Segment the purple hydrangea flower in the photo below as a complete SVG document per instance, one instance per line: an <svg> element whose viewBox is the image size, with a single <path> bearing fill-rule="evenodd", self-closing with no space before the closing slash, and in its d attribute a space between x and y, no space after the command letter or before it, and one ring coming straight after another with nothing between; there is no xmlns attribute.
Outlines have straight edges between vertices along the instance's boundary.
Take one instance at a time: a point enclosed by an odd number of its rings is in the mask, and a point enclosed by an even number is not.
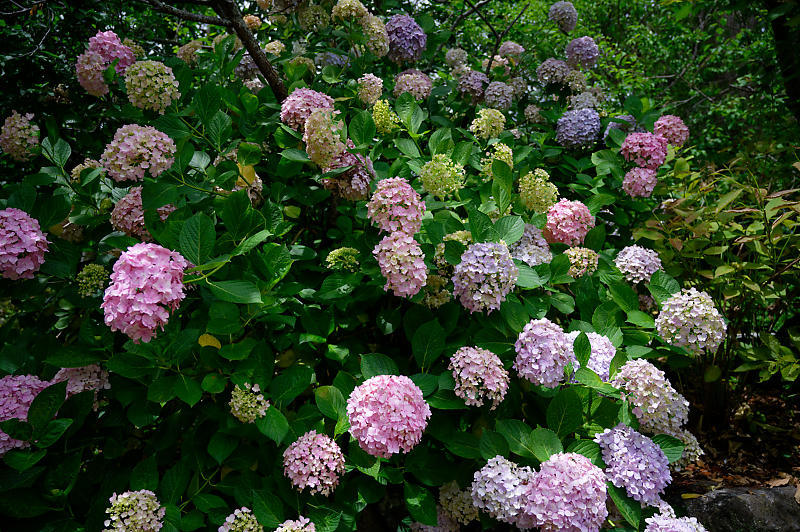
<svg viewBox="0 0 800 532"><path fill-rule="evenodd" d="M632 283L649 282L651 277L654 273L662 268L662 264L657 252L637 245L632 245L624 248L619 252L615 260L615 264L619 270L623 273L628 281Z"/></svg>
<svg viewBox="0 0 800 532"><path fill-rule="evenodd" d="M504 522L514 524L525 503L523 497L527 485L535 473L528 467L521 467L499 455L489 459L484 467L474 473L473 481L471 489L473 501L476 507L484 511L494 518Z"/></svg>
<svg viewBox="0 0 800 532"><path fill-rule="evenodd" d="M570 340L560 327L546 318L530 320L519 335L515 345L516 356L514 366L520 376L535 384L550 388L554 388L565 379L565 369L572 360L574 356Z"/></svg>
<svg viewBox="0 0 800 532"><path fill-rule="evenodd" d="M471 244L462 255L460 263L455 266L453 278L454 294L458 298L463 306L471 312L487 310L489 312L499 308L509 292L513 289L516 283L519 271L514 262L505 243L481 243Z"/></svg>
<svg viewBox="0 0 800 532"><path fill-rule="evenodd" d="M566 33L571 32L576 26L578 18L578 13L571 1L560 1L553 4L549 9L548 18L557 24L560 30Z"/></svg>
<svg viewBox="0 0 800 532"><path fill-rule="evenodd" d="M36 396L43 390L49 386L51 382L43 381L33 375L8 375L0 379L0 422L15 419L26 421L29 408ZM0 456L12 449L28 447L29 443L12 438L0 429Z"/></svg>
<svg viewBox="0 0 800 532"><path fill-rule="evenodd" d="M392 61L399 64L406 62L411 63L418 61L421 57L427 42L427 35L411 16L403 14L398 14L390 18L386 25L386 29L389 39L389 47L388 58Z"/></svg>
<svg viewBox="0 0 800 532"><path fill-rule="evenodd" d="M600 52L598 47L594 40L589 36L585 36L573 40L569 43L566 49L567 64L574 68L580 66L584 68L593 68L595 65Z"/></svg>
<svg viewBox="0 0 800 532"><path fill-rule="evenodd" d="M592 109L578 109L576 110L566 111L558 121L556 128L556 139L563 146L569 148L574 148L589 147L595 143L599 134L601 125L598 113Z"/></svg>
<svg viewBox="0 0 800 532"><path fill-rule="evenodd" d="M14 280L21 279L32 279L44 262L44 255L48 250L48 242L41 230L38 221L20 209L12 208L0 209L0 272L4 278Z"/></svg>

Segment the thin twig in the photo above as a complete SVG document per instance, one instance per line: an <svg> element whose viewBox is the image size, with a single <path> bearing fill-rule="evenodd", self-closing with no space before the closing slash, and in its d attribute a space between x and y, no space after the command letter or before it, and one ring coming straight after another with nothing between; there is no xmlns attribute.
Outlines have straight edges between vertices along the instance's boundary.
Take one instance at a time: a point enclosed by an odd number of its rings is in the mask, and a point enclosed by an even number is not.
<svg viewBox="0 0 800 532"><path fill-rule="evenodd" d="M503 39L514 25L515 25L530 6L530 1L511 22L507 26L503 32L498 36L495 31L496 37L495 46L493 52L490 56L488 62L485 73L488 78L491 71L493 64L495 56Z"/></svg>
<svg viewBox="0 0 800 532"><path fill-rule="evenodd" d="M146 4L158 11L175 16L181 19L206 24L226 27L230 27L230 22L218 17L199 14L174 7L159 0L137 0ZM195 0L193 3L204 6L210 6L202 0Z"/></svg>

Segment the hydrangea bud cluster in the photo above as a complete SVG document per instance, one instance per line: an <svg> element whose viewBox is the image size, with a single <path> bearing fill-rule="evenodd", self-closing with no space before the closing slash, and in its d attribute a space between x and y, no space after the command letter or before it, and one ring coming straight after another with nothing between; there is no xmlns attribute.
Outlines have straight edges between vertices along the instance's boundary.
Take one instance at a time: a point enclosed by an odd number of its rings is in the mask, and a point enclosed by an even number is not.
<svg viewBox="0 0 800 532"><path fill-rule="evenodd" d="M346 149L345 143L340 139L344 126L343 122L337 119L338 111L325 108L320 108L312 111L306 120L303 130L303 140L305 144L305 150L312 162L321 167L330 166L333 160L341 155Z"/></svg>
<svg viewBox="0 0 800 532"><path fill-rule="evenodd" d="M586 333L590 343L590 356L586 366L597 374L604 381L608 381L610 374L610 369L611 363L616 353L616 349L609 338L594 332ZM580 364L574 357L574 343L576 338L580 335L580 331L573 331L566 334L573 353L572 362L575 370L579 369Z"/></svg>
<svg viewBox="0 0 800 532"><path fill-rule="evenodd" d="M399 452L408 452L419 443L431 415L430 407L425 401L421 390L407 376L387 375L379 375L369 379L354 389L347 401L346 411L350 425L350 433L358 442L360 447L370 455L386 458Z"/></svg>
<svg viewBox="0 0 800 532"><path fill-rule="evenodd" d="M386 100L379 100L375 102L372 112L373 120L376 126L376 130L380 133L385 134L391 133L399 124L399 118L395 112L391 108Z"/></svg>
<svg viewBox="0 0 800 532"><path fill-rule="evenodd" d="M592 38L588 36L573 39L567 46L566 51L567 63L570 67L575 68L579 66L585 68L593 68L600 54L598 46Z"/></svg>
<svg viewBox="0 0 800 532"><path fill-rule="evenodd" d="M558 121L556 127L556 140L563 146L569 148L579 148L592 146L597 140L601 127L599 115L594 109L578 109L566 111Z"/></svg>
<svg viewBox="0 0 800 532"><path fill-rule="evenodd" d="M140 243L128 248L114 264L111 276L111 284L105 291L102 306L105 317L105 323L110 326L112 331L121 331L127 335L137 344L141 341L149 342L159 328L163 328L169 318L170 311L177 309L184 297L183 272L190 265L180 254L152 243Z"/></svg>
<svg viewBox="0 0 800 532"><path fill-rule="evenodd" d="M390 41L386 26L380 18L372 14L369 14L361 19L362 28L367 39L366 46L369 51L374 55L379 58L386 56L389 52L390 48Z"/></svg>
<svg viewBox="0 0 800 532"><path fill-rule="evenodd" d="M423 300L423 304L432 309L438 308L450 301L452 297L451 294L446 287L448 281L447 278L437 274L432 274L427 276L427 281L425 287L425 294Z"/></svg>
<svg viewBox="0 0 800 532"><path fill-rule="evenodd" d="M639 421L641 430L650 433L662 433L673 434L680 430L688 418L688 402L672 386L666 378L665 373L643 358L626 362L612 378L610 383L621 391L622 397L633 405L632 411Z"/></svg>
<svg viewBox="0 0 800 532"><path fill-rule="evenodd" d="M254 384L244 383L243 386L236 385L232 392L229 404L231 410L231 414L243 423L253 423L258 419L264 417L270 405L262 393L258 384Z"/></svg>
<svg viewBox="0 0 800 532"><path fill-rule="evenodd" d="M538 66L536 71L538 81L543 85L563 84L570 71L570 69L566 62L553 58L548 58Z"/></svg>
<svg viewBox="0 0 800 532"><path fill-rule="evenodd" d="M472 312L497 310L515 286L519 272L505 243L477 243L469 245L461 257L461 262L455 266L452 279L454 287L454 294L459 300L463 307Z"/></svg>
<svg viewBox="0 0 800 532"><path fill-rule="evenodd" d="M275 532L316 532L315 524L305 517L301 516L296 520L288 520L284 522L277 528Z"/></svg>
<svg viewBox="0 0 800 532"><path fill-rule="evenodd" d="M512 244L509 248L512 258L519 260L532 267L540 264L549 263L552 259L552 254L548 244L544 238L540 229L536 226L532 224L526 224L521 238Z"/></svg>
<svg viewBox="0 0 800 532"><path fill-rule="evenodd" d="M671 481L668 459L660 447L650 439L624 424L620 424L612 429L607 429L595 436L594 441L600 445L607 478L617 487L624 488L629 496L635 500L648 505L657 505L660 501L662 492Z"/></svg>
<svg viewBox="0 0 800 532"><path fill-rule="evenodd" d="M125 38L122 42L124 46L128 47L133 53L136 58L140 58L145 56L146 52L143 47L136 42L129 38Z"/></svg>
<svg viewBox="0 0 800 532"><path fill-rule="evenodd" d="M267 43L264 47L264 51L269 54L277 56L284 52L286 48L284 44L279 41L274 40Z"/></svg>
<svg viewBox="0 0 800 532"><path fill-rule="evenodd" d="M426 525L418 522L411 523L410 528L411 532L460 532L460 527L456 521L444 511L442 507L437 505L437 526Z"/></svg>
<svg viewBox="0 0 800 532"><path fill-rule="evenodd" d="M637 245L632 245L624 248L619 252L615 260L615 264L629 282L636 284L644 281L649 282L651 277L654 273L662 268L662 264L657 252Z"/></svg>
<svg viewBox="0 0 800 532"><path fill-rule="evenodd" d="M462 347L453 354L448 367L452 372L455 383L454 391L455 395L463 399L467 405L476 406L483 406L484 400L491 401L492 405L490 409L494 410L503 400L508 389L509 381L509 376L498 356L490 351L476 347Z"/></svg>
<svg viewBox="0 0 800 532"><path fill-rule="evenodd" d="M327 27L330 21L330 17L327 11L322 7L316 4L312 4L304 8L303 8L298 11L298 22L301 28L305 31L311 31L316 32Z"/></svg>
<svg viewBox="0 0 800 532"><path fill-rule="evenodd" d="M483 108L478 111L478 115L471 123L469 129L477 138L485 140L491 138L499 136L504 131L506 118L501 111L491 108Z"/></svg>
<svg viewBox="0 0 800 532"><path fill-rule="evenodd" d="M128 491L121 494L114 493L109 500L111 504L106 510L108 517L104 522L106 528L103 532L158 532L163 526L162 521L167 510L161 505L153 492L149 490L139 490L137 491Z"/></svg>
<svg viewBox="0 0 800 532"><path fill-rule="evenodd" d="M514 89L509 85L500 81L494 81L489 83L484 92L484 98L487 105L493 108L504 110L510 109L514 96Z"/></svg>
<svg viewBox="0 0 800 532"><path fill-rule="evenodd" d="M627 161L631 161L639 167L655 170L665 162L667 151L667 142L665 138L651 133L646 133L635 132L628 135L623 142L620 152Z"/></svg>
<svg viewBox="0 0 800 532"><path fill-rule="evenodd" d="M0 149L7 154L13 159L22 162L29 160L33 157L32 149L38 144L39 136L39 127L31 121L34 115L30 113L22 115L15 110L13 110L11 115L6 118L0 133Z"/></svg>
<svg viewBox="0 0 800 532"><path fill-rule="evenodd" d="M145 224L143 204L142 203L142 187L132 187L128 194L118 201L111 213L110 220L112 225L116 230L121 231L130 236L138 238L144 241L151 241L152 237ZM176 210L175 206L170 204L158 208L157 212L162 222L165 221L172 212Z"/></svg>
<svg viewBox="0 0 800 532"><path fill-rule="evenodd" d="M157 177L163 172L171 167L174 161L173 157L176 150L176 146L170 137L151 126L142 126L130 124L121 127L117 130L111 142L106 147L100 159L109 176L116 181L120 182L128 180L139 181L143 180L146 171L153 177Z"/></svg>
<svg viewBox="0 0 800 532"><path fill-rule="evenodd" d="M218 532L263 532L263 526L260 525L250 509L245 507L236 510L226 518L225 523L218 528Z"/></svg>
<svg viewBox="0 0 800 532"><path fill-rule="evenodd" d="M412 235L420 230L422 217L425 212L426 207L420 196L404 178L396 177L381 180L367 205L367 214L370 220L382 230L390 233L399 232Z"/></svg>
<svg viewBox="0 0 800 532"><path fill-rule="evenodd" d="M631 198L640 197L650 197L658 181L657 170L646 168L634 167L625 174L623 181L623 189Z"/></svg>
<svg viewBox="0 0 800 532"><path fill-rule="evenodd" d="M398 74L395 78L395 85L393 93L396 98L406 92L410 93L416 100L423 100L429 98L432 88L432 80L427 74L415 69L410 69Z"/></svg>
<svg viewBox="0 0 800 532"><path fill-rule="evenodd" d="M558 191L556 186L549 181L550 177L546 170L542 169L536 169L532 172L529 172L520 179L519 186L520 198L526 209L541 213L547 212L558 200Z"/></svg>
<svg viewBox="0 0 800 532"><path fill-rule="evenodd" d="M0 378L0 422L13 419L26 420L29 408L35 397L51 384L32 375L8 375ZM0 429L0 456L12 449L28 447L29 443L11 437Z"/></svg>
<svg viewBox="0 0 800 532"><path fill-rule="evenodd" d="M556 23L561 31L568 33L572 31L576 26L578 18L578 13L571 1L558 1L549 8L548 19Z"/></svg>
<svg viewBox="0 0 800 532"><path fill-rule="evenodd" d="M129 101L136 107L147 110L151 110L162 114L171 104L179 99L181 95L178 89L178 83L174 76L171 68L160 62L147 60L134 63L125 73L125 82Z"/></svg>
<svg viewBox="0 0 800 532"><path fill-rule="evenodd" d="M461 490L455 480L443 485L439 490L439 505L445 513L455 521L463 525L468 525L470 522L479 520L479 515L478 510L473 502L470 490Z"/></svg>
<svg viewBox="0 0 800 532"><path fill-rule="evenodd" d="M441 153L433 155L432 160L424 164L419 173L424 189L435 196L443 198L450 194L459 190L464 186L465 175L463 166L454 162L448 155Z"/></svg>
<svg viewBox="0 0 800 532"><path fill-rule="evenodd" d="M674 115L663 115L654 123L654 133L666 139L669 144L678 147L683 146L688 138L689 134L689 130L681 118Z"/></svg>
<svg viewBox="0 0 800 532"><path fill-rule="evenodd" d="M505 57L517 58L525 52L525 48L519 44L513 41L504 41L500 46L498 50L498 55Z"/></svg>
<svg viewBox="0 0 800 532"><path fill-rule="evenodd" d="M550 242L557 242L572 246L582 244L586 235L595 225L595 220L586 206L578 201L570 201L566 199L562 199L550 208L547 214L547 220L544 232L545 238Z"/></svg>
<svg viewBox="0 0 800 532"><path fill-rule="evenodd" d="M332 18L335 20L357 20L367 15L368 11L364 5L358 0L340 0L332 7Z"/></svg>
<svg viewBox="0 0 800 532"><path fill-rule="evenodd" d="M573 353L572 346L567 336L559 326L544 317L543 319L533 320L526 324L515 343L516 358L513 366L522 378L526 379L535 384L550 388L554 388L565 379L565 368L572 361Z"/></svg>
<svg viewBox="0 0 800 532"><path fill-rule="evenodd" d="M540 470L526 487L524 513L528 525L539 527L542 532L574 531L598 531L608 515L606 504L607 491L605 477L602 470L584 456L576 453L557 453L541 464Z"/></svg>
<svg viewBox="0 0 800 532"><path fill-rule="evenodd" d="M38 221L20 209L12 208L0 209L0 271L3 277L11 280L24 279L32 279L44 262L44 255L48 248L48 242L41 230Z"/></svg>
<svg viewBox="0 0 800 532"><path fill-rule="evenodd" d="M179 47L176 56L188 65L193 65L198 61L197 52L204 46L200 40L193 40Z"/></svg>
<svg viewBox="0 0 800 532"><path fill-rule="evenodd" d="M357 249L350 247L343 247L332 250L328 255L326 259L326 266L332 270L357 271L359 264L359 252Z"/></svg>
<svg viewBox="0 0 800 532"><path fill-rule="evenodd" d="M574 278L578 278L586 275L590 275L597 270L599 257L597 253L590 249L576 246L570 248L565 251L565 255L568 257L570 265L568 274Z"/></svg>
<svg viewBox="0 0 800 532"><path fill-rule="evenodd" d="M58 382L67 381L66 393L68 397L87 391L93 391L96 403L98 391L110 389L109 376L108 372L98 365L94 364L88 366L73 368L63 368L58 371L51 381L53 384Z"/></svg>
<svg viewBox="0 0 800 532"><path fill-rule="evenodd" d="M446 52L445 57L445 61L449 67L453 68L459 65L467 63L468 56L467 52L460 48L451 48Z"/></svg>
<svg viewBox="0 0 800 532"><path fill-rule="evenodd" d="M331 163L322 168L325 173L342 168L349 167L346 171L335 176L323 178L321 182L324 187L340 197L351 200L366 199L370 189L370 184L375 175L373 164L370 158L344 150L332 159ZM354 149L352 140L347 139L347 149Z"/></svg>
<svg viewBox="0 0 800 532"><path fill-rule="evenodd" d="M339 483L339 476L344 473L345 467L344 455L338 445L327 435L311 430L303 435L286 449L283 454L284 473L299 492L308 487L311 495L318 493L328 497Z"/></svg>
<svg viewBox="0 0 800 532"><path fill-rule="evenodd" d="M541 114L541 110L539 106L533 104L529 104L524 110L525 118L527 122L532 124L536 124L544 122L544 118Z"/></svg>
<svg viewBox="0 0 800 532"><path fill-rule="evenodd" d="M399 64L406 62L412 63L418 61L421 57L427 42L427 35L411 16L403 14L397 14L390 18L386 25L386 29L389 40L389 47L388 58L392 61Z"/></svg>
<svg viewBox="0 0 800 532"><path fill-rule="evenodd" d="M103 62L103 69L109 66L114 60L118 60L115 69L116 73L122 75L126 69L136 61L136 57L131 49L124 45L113 31L107 31L105 32L99 32L94 36L90 38L87 51L99 54Z"/></svg>
<svg viewBox="0 0 800 532"><path fill-rule="evenodd" d="M685 348L692 353L698 355L705 351L714 353L724 339L726 330L726 325L710 296L705 292L698 291L693 287L688 289L683 289L663 302L661 310L655 321L657 333L667 342L672 345Z"/></svg>
<svg viewBox="0 0 800 532"><path fill-rule="evenodd" d="M646 519L645 522L647 525L644 532L707 532L707 529L693 517L685 517L679 518L675 517L674 512L665 513L663 512Z"/></svg>
<svg viewBox="0 0 800 532"><path fill-rule="evenodd" d="M568 100L569 102L569 109L573 110L588 109L596 109L600 107L600 103L595 95L590 92L582 92L579 94L570 96Z"/></svg>
<svg viewBox="0 0 800 532"><path fill-rule="evenodd" d="M109 274L105 267L99 264L88 264L77 274L76 281L78 286L77 290L79 295L83 297L91 297L104 289L109 278Z"/></svg>
<svg viewBox="0 0 800 532"><path fill-rule="evenodd" d="M462 95L470 97L472 104L476 104L483 100L486 86L489 84L489 78L482 72L474 70L468 70L458 78L458 90Z"/></svg>
<svg viewBox="0 0 800 532"><path fill-rule="evenodd" d="M411 297L417 294L426 283L427 275L427 269L424 262L424 255L419 245L412 236L401 232L396 232L385 237L373 248L373 254L378 262L382 275L386 278L385 291L392 290L395 296L402 297Z"/></svg>
<svg viewBox="0 0 800 532"><path fill-rule="evenodd" d="M564 77L564 84L574 93L581 93L585 91L587 87L587 81L585 75L581 71L577 70L572 70Z"/></svg>
<svg viewBox="0 0 800 532"><path fill-rule="evenodd" d="M296 131L301 131L307 119L315 109L334 109L334 100L325 94L306 88L297 88L282 102L280 117L281 121Z"/></svg>
<svg viewBox="0 0 800 532"><path fill-rule="evenodd" d="M71 171L70 175L72 183L79 183L81 179L81 175L84 170L93 169L101 169L102 172L105 172L105 170L100 162L96 160L86 157L83 162L75 166Z"/></svg>
<svg viewBox="0 0 800 532"><path fill-rule="evenodd" d="M482 173L487 179L493 179L493 173L492 166L495 160L503 161L505 163L512 169L514 168L513 151L510 147L503 143L497 143L492 145L491 150L486 152L487 157L481 159Z"/></svg>
<svg viewBox="0 0 800 532"><path fill-rule="evenodd" d="M472 236L470 231L462 230L445 235L442 242L437 244L434 256L434 262L441 273L452 274L452 268L447 261L445 256L446 242L451 241L459 242L465 247L469 245L472 241Z"/></svg>
<svg viewBox="0 0 800 532"><path fill-rule="evenodd" d="M525 504L524 495L528 484L536 474L528 467L521 467L500 455L488 460L487 464L474 473L471 489L471 493L474 505L499 521L514 524Z"/></svg>
<svg viewBox="0 0 800 532"><path fill-rule="evenodd" d="M373 105L380 99L383 88L383 80L375 75L368 73L358 79L358 97L361 102L367 105Z"/></svg>

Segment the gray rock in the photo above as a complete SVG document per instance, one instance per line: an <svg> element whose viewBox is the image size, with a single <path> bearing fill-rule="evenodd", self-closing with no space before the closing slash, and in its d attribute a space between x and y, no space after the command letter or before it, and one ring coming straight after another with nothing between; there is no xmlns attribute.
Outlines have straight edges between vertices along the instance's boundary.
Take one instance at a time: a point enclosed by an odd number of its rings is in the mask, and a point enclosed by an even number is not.
<svg viewBox="0 0 800 532"><path fill-rule="evenodd" d="M792 485L774 488L729 488L716 490L687 502L687 511L689 515L695 517L711 532L800 532L800 505L795 500L794 496L796 488Z"/></svg>

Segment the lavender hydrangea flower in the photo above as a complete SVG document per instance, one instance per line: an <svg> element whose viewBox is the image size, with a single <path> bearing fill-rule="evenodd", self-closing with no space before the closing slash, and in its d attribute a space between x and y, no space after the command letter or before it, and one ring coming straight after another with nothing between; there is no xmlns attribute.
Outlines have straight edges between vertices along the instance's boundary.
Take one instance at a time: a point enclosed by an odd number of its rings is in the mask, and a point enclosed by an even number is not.
<svg viewBox="0 0 800 532"><path fill-rule="evenodd" d="M556 128L556 140L563 146L569 148L579 148L592 146L596 141L599 134L601 125L598 113L592 109L577 109L579 110L566 111L558 121Z"/></svg>
<svg viewBox="0 0 800 532"><path fill-rule="evenodd" d="M427 42L427 35L411 16L403 14L398 14L390 18L386 25L386 29L389 39L389 47L388 58L392 61L398 64L407 62L412 63L418 61L421 57Z"/></svg>
<svg viewBox="0 0 800 532"><path fill-rule="evenodd" d="M462 95L469 96L472 104L476 104L483 100L485 88L489 83L489 78L482 72L474 70L469 70L461 75L458 80L458 90Z"/></svg>
<svg viewBox="0 0 800 532"><path fill-rule="evenodd" d="M693 517L687 517L677 518L673 512L666 512L662 512L645 520L647 526L643 532L706 532L708 530Z"/></svg>
<svg viewBox="0 0 800 532"><path fill-rule="evenodd" d="M392 290L397 297L410 297L416 295L425 284L427 277L427 269L424 262L424 255L419 245L412 236L403 233L397 232L383 238L373 250L373 254L378 262L382 275L386 278L385 291Z"/></svg>
<svg viewBox="0 0 800 532"><path fill-rule="evenodd" d="M10 207L0 211L0 273L2 277L13 280L21 279L33 279L34 273L38 271L44 262L44 256L48 249L48 242L40 227L39 222L20 209Z"/></svg>
<svg viewBox="0 0 800 532"><path fill-rule="evenodd" d="M15 419L27 421L28 411L32 402L39 393L50 385L50 382L44 381L33 375L8 375L0 378L0 422ZM29 447L30 443L12 438L0 429L0 456L12 449Z"/></svg>
<svg viewBox="0 0 800 532"><path fill-rule="evenodd" d="M500 46L497 53L501 56L508 57L517 58L525 52L525 48L519 44L513 41L504 41Z"/></svg>
<svg viewBox="0 0 800 532"><path fill-rule="evenodd" d="M498 356L490 351L476 347L462 347L451 357L448 369L452 370L455 383L454 393L465 401L466 405L482 406L485 399L492 402L492 411L503 400L507 391L509 382L509 376Z"/></svg>
<svg viewBox="0 0 800 532"><path fill-rule="evenodd" d="M624 248L619 252L615 260L615 264L629 282L636 284L644 281L649 282L651 277L654 273L662 268L662 264L657 252L637 245L632 245Z"/></svg>
<svg viewBox="0 0 800 532"><path fill-rule="evenodd" d="M280 117L281 121L296 131L302 131L306 120L315 109L333 109L334 105L334 100L325 94L306 88L297 88L282 102Z"/></svg>
<svg viewBox="0 0 800 532"><path fill-rule="evenodd" d="M540 264L549 263L552 259L552 253L548 244L544 238L540 229L536 226L532 224L526 224L524 229L523 236L509 247L510 252L513 258L521 261L532 267Z"/></svg>
<svg viewBox="0 0 800 532"><path fill-rule="evenodd" d="M725 338L726 325L710 296L705 292L698 291L693 287L688 289L684 289L673 295L662 303L662 308L655 322L658 334L667 342L672 345L683 347L692 353L698 355L705 351L713 354Z"/></svg>
<svg viewBox="0 0 800 532"><path fill-rule="evenodd" d="M460 263L455 267L453 276L454 294L465 308L472 312L485 310L489 312L498 309L508 294L515 286L519 271L514 262L505 243L481 243L471 244L462 255Z"/></svg>
<svg viewBox="0 0 800 532"><path fill-rule="evenodd" d="M567 64L573 68L580 66L584 68L593 68L600 54L598 46L592 38L588 36L584 36L573 40L569 43L566 49Z"/></svg>
<svg viewBox="0 0 800 532"><path fill-rule="evenodd" d="M570 71L570 69L566 62L552 58L548 58L537 67L537 78L541 84L546 85L560 84L563 83Z"/></svg>
<svg viewBox="0 0 800 532"><path fill-rule="evenodd" d="M567 336L559 326L547 319L532 319L519 335L515 345L516 356L514 366L520 376L535 384L550 388L554 388L565 379L565 369L572 360L573 354L571 345Z"/></svg>
<svg viewBox="0 0 800 532"><path fill-rule="evenodd" d="M610 374L610 369L611 363L616 354L616 349L609 338L594 332L586 333L590 343L590 357L587 363L587 367L599 375L603 381L608 381ZM580 331L573 331L566 334L570 345L573 350L573 358L574 356L574 343L576 338L580 335ZM580 368L580 363L574 358L572 362L575 372Z"/></svg>
<svg viewBox="0 0 800 532"><path fill-rule="evenodd" d="M486 105L501 110L505 110L509 109L512 103L514 95L514 89L507 84L499 81L494 81L489 83L484 92L484 97Z"/></svg>
<svg viewBox="0 0 800 532"><path fill-rule="evenodd" d="M560 1L553 4L549 9L548 18L557 24L560 30L566 33L571 32L576 26L578 18L578 14L572 2L566 1Z"/></svg>
<svg viewBox="0 0 800 532"><path fill-rule="evenodd" d="M499 455L489 459L484 467L474 473L471 491L474 505L499 521L514 524L519 513L525 504L523 497L527 485L535 473L527 466L521 467Z"/></svg>

